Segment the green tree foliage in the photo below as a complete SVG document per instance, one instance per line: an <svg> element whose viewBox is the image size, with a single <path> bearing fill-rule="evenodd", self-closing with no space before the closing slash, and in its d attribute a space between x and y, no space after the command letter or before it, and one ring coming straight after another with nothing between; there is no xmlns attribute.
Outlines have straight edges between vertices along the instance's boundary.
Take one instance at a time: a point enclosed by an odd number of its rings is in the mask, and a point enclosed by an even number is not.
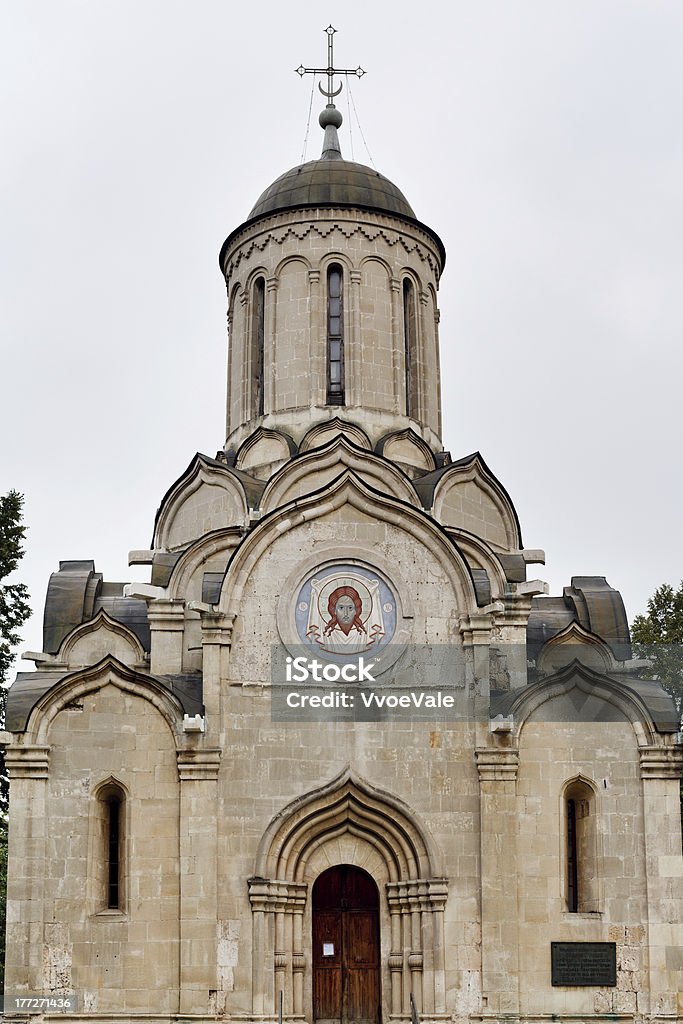
<svg viewBox="0 0 683 1024"><path fill-rule="evenodd" d="M0 497L0 727L4 727L6 698L6 688L9 682L9 672L15 657L13 649L21 642L18 630L31 614L27 587L21 583L7 584L2 582L15 571L24 553L22 546L26 530L22 522L23 496L12 489L5 495ZM0 815L6 815L8 808L8 785L4 761L4 751L0 750Z"/></svg>
<svg viewBox="0 0 683 1024"><path fill-rule="evenodd" d="M13 650L20 642L19 629L32 613L28 603L29 594L25 585L19 583L9 584L2 582L15 571L24 552L22 546L26 529L22 523L23 496L14 490L4 496L0 496L0 728L4 727L6 700L6 689L9 682L9 673L15 656ZM0 993L4 990L5 937L7 868L7 816L9 796L9 787L5 766L4 749L0 746Z"/></svg>
<svg viewBox="0 0 683 1024"><path fill-rule="evenodd" d="M4 992L5 968L5 943L6 921L6 898L7 876L8 830L8 824L6 818L0 818L0 993Z"/></svg>
<svg viewBox="0 0 683 1024"><path fill-rule="evenodd" d="M670 584L662 584L648 601L647 614L636 616L631 627L631 635L635 656L650 659L652 666L651 672L674 699L680 723L683 729L683 580L676 591ZM683 778L681 778L680 788L681 798L681 817L683 830Z"/></svg>
<svg viewBox="0 0 683 1024"><path fill-rule="evenodd" d="M631 635L636 656L651 659L652 672L674 699L679 716L683 723L683 580L677 590L668 584L662 584L648 601L647 614L636 616L631 627Z"/></svg>

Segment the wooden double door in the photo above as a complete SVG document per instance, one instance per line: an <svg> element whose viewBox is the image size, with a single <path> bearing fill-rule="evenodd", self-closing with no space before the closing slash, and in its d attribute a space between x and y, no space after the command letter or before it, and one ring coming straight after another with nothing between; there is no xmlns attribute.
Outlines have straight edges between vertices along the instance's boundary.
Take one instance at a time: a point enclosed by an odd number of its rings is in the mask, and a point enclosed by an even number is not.
<svg viewBox="0 0 683 1024"><path fill-rule="evenodd" d="M312 897L313 919L313 1017L316 1024L380 1024L379 894L373 879L364 871L349 865L340 865L328 869L319 876L314 885Z"/></svg>

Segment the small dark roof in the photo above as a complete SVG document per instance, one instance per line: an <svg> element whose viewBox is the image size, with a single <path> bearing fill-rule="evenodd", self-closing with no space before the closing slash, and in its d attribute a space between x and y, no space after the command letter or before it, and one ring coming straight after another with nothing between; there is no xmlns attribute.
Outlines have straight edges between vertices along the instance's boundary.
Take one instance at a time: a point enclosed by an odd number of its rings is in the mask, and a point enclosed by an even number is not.
<svg viewBox="0 0 683 1024"><path fill-rule="evenodd" d="M7 693L5 723L5 729L10 732L20 732L24 730L31 711L36 702L56 684L69 673L64 670L58 671L43 671L19 672Z"/></svg>
<svg viewBox="0 0 683 1024"><path fill-rule="evenodd" d="M571 580L571 585L564 588L562 597L537 597L533 599L527 629L527 640L530 658L536 658L547 641L575 622L607 643L618 660L628 660L631 656L630 636L626 613L621 594L609 585L604 577L574 576Z"/></svg>
<svg viewBox="0 0 683 1024"><path fill-rule="evenodd" d="M102 574L96 573L93 560L69 560L60 562L60 569L50 577L44 611L43 634L43 648L46 653L56 654L63 640L78 626L92 619L100 610L104 610L110 617L124 624L137 636L145 651L150 651L150 636L146 602L136 598L124 598L123 593L125 583L104 583Z"/></svg>

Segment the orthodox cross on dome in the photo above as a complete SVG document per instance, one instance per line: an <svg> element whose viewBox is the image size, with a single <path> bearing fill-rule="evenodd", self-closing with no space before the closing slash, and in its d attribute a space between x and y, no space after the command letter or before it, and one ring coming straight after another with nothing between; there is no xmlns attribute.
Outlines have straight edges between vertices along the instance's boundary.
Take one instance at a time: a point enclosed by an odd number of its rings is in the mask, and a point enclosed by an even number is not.
<svg viewBox="0 0 683 1024"><path fill-rule="evenodd" d="M337 30L330 24L325 30L328 40L327 48L328 52L328 63L326 68L308 68L301 65L295 70L302 78L305 74L327 74L327 89L324 89L319 82L318 87L320 91L327 98L328 106L333 106L333 100L341 91L343 87L341 82L338 88L334 90L334 75L343 76L354 75L360 78L366 73L360 65L355 69L342 69L334 67L333 37Z"/></svg>

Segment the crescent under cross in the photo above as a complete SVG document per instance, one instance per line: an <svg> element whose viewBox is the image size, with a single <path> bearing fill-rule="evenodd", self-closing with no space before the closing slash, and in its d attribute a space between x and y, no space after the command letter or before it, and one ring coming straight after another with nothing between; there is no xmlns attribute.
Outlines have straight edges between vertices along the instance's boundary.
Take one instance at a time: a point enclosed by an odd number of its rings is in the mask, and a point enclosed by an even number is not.
<svg viewBox="0 0 683 1024"><path fill-rule="evenodd" d="M330 24L325 30L328 38L327 48L328 58L327 68L308 68L301 65L295 70L302 78L305 74L327 74L327 89L323 88L322 84L318 83L319 90L327 99L328 105L332 104L334 98L342 91L343 83L339 84L338 88L334 89L334 75L354 75L359 78L366 73L360 65L354 69L342 69L334 67L333 39L336 29Z"/></svg>

